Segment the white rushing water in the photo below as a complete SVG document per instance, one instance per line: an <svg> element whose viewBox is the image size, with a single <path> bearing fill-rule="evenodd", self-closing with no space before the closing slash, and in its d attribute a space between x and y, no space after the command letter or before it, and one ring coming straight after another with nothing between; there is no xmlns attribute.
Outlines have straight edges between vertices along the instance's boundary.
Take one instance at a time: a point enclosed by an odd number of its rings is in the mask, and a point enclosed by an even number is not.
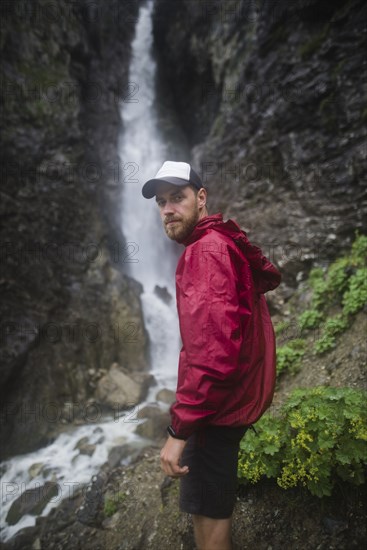
<svg viewBox="0 0 367 550"><path fill-rule="evenodd" d="M31 489L38 489L36 498L40 499L45 493L43 488L46 481L52 481L57 483L57 494L51 499L43 510L41 515L46 516L62 499L70 497L79 489L90 482L92 476L98 472L99 467L107 461L109 450L118 445L129 443L136 447L144 445L144 440L133 433L136 423L132 423L130 418L125 415L126 423L123 417L119 417L114 420L106 418L104 422L85 425L59 435L51 445L30 453L15 457L2 463L1 468L5 470L1 480L1 539L5 541L9 539L22 528L35 525L36 516L25 514L15 525L7 525L6 518L12 504L18 497L22 497L22 504L30 503L30 498L24 492ZM92 456L80 453L76 445L83 438L87 438L89 444L95 445L95 450Z"/></svg>
<svg viewBox="0 0 367 550"><path fill-rule="evenodd" d="M124 130L120 144L121 163L124 169L122 227L131 252L127 257L127 266L129 274L143 285L142 302L146 327L151 338L151 368L159 387L175 388L177 372L177 361L180 342L175 297L175 270L178 256L182 251L182 246L169 240L164 231L154 198L146 200L141 193L143 183L154 176L166 158L166 149L159 136L158 127L154 105L154 85L156 66L151 52L152 42L152 21L151 16L153 1L142 7L132 47L132 60L130 68L129 85L130 94L127 101L122 102L121 113ZM155 284L166 289L171 297L170 303L166 304L154 291ZM150 395L153 399L157 389L152 389Z"/></svg>
<svg viewBox="0 0 367 550"><path fill-rule="evenodd" d="M130 95L121 102L121 115L124 128L119 147L121 162L124 168L122 227L128 246L126 258L128 274L142 284L144 291L141 297L145 322L151 342L151 371L158 383L150 389L146 400L138 405L139 411L146 403L157 402L156 394L162 388L175 390L180 340L175 298L174 274L178 256L182 251L182 247L170 241L165 235L154 199L149 200L142 198L141 189L143 182L154 176L166 158L165 146L160 139L154 107L154 92L155 64L151 54L153 1L141 6L132 48L129 84ZM112 447L126 443L136 447L144 446L148 442L134 433L136 425L143 420L131 420L131 414L126 413L114 418L99 418L98 422L70 429L59 435L51 445L33 452L4 461L1 465L2 478L1 513L1 539L6 541L22 528L34 525L37 517L27 514L13 526L7 525L6 517L13 502L28 489L41 488L47 480L57 482L58 494L50 500L42 512L43 517L63 499L72 495L76 488L88 484L92 477L107 460L109 451ZM87 443L96 446L92 456L80 453L77 444L83 438L87 438ZM163 289L163 294L172 296L170 302L163 301L154 291L156 284ZM162 410L166 410L168 406L161 403Z"/></svg>

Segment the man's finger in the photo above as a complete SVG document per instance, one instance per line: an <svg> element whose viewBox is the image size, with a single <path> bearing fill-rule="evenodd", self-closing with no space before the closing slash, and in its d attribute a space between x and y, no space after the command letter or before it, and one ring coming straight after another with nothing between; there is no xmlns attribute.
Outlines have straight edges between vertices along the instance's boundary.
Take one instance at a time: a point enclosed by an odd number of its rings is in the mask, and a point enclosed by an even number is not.
<svg viewBox="0 0 367 550"><path fill-rule="evenodd" d="M188 466L181 467L176 465L169 462L163 462L162 466L164 470L167 475L174 476L178 476L185 475L187 474L189 470Z"/></svg>
<svg viewBox="0 0 367 550"><path fill-rule="evenodd" d="M189 470L188 466L184 466L182 467L175 465L172 466L173 475L179 475L179 476L187 474Z"/></svg>
<svg viewBox="0 0 367 550"><path fill-rule="evenodd" d="M189 472L189 470L188 466L186 466L180 467L180 466L173 463L172 462L161 459L161 464L162 468L166 474L172 477L179 477L185 475Z"/></svg>

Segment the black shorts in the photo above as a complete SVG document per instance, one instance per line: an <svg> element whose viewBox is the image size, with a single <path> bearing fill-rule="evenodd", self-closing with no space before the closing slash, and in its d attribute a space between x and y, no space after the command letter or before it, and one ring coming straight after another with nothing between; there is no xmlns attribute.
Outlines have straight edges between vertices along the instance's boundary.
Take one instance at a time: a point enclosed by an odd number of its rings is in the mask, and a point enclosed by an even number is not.
<svg viewBox="0 0 367 550"><path fill-rule="evenodd" d="M210 425L192 434L188 439L180 460L181 466L189 465L189 473L180 478L180 494L179 505L182 512L201 515L217 519L225 519L231 517L236 499L239 442L248 428L244 426L236 427Z"/></svg>

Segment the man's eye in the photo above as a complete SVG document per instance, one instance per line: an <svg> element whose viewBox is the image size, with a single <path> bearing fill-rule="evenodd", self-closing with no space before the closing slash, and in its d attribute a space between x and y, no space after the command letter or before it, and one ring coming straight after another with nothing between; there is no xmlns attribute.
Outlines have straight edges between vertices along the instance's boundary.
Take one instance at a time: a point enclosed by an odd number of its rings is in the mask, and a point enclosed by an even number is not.
<svg viewBox="0 0 367 550"><path fill-rule="evenodd" d="M176 195L175 199L178 201L182 199L182 196L180 195Z"/></svg>

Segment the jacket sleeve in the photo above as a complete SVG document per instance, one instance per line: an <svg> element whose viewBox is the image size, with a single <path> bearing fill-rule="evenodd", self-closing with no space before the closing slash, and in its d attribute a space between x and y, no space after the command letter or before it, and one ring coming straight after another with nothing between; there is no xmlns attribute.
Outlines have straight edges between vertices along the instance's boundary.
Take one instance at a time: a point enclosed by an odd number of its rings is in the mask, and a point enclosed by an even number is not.
<svg viewBox="0 0 367 550"><path fill-rule="evenodd" d="M251 282L241 292L241 306L239 302L239 284L234 255L228 244L222 241L219 247L205 247L202 240L191 247L190 253L186 255L181 275L177 282L177 299L181 336L183 344L180 354L176 402L170 407L172 427L179 436L185 438L198 429L208 424L220 409L222 404L235 391L239 360L244 334L251 317L253 298L253 288ZM252 281L251 273L247 273L246 281Z"/></svg>

